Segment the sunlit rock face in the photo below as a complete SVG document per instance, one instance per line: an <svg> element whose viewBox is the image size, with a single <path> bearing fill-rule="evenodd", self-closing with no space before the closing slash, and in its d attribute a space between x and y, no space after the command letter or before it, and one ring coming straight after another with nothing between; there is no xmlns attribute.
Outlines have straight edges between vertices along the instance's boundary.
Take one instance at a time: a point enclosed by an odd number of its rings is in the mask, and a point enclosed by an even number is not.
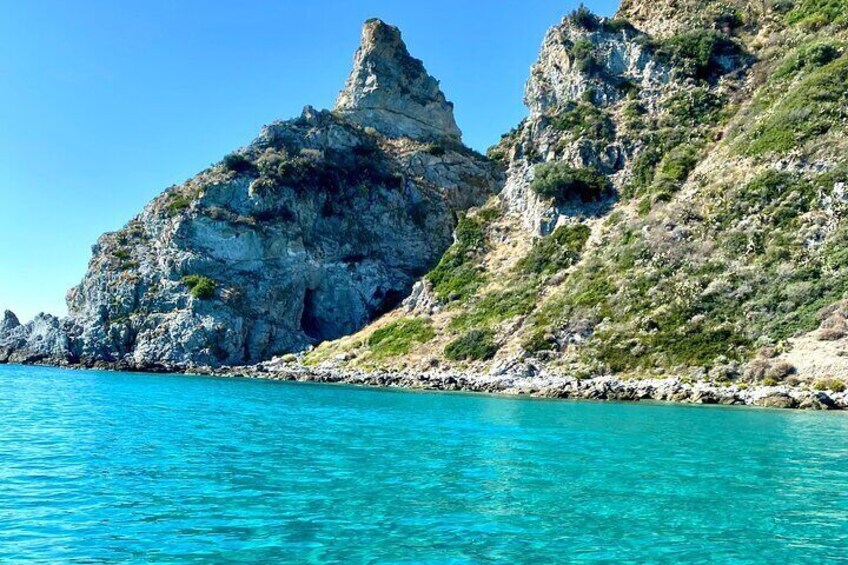
<svg viewBox="0 0 848 565"><path fill-rule="evenodd" d="M361 44L355 55L354 66L346 85L337 99L335 111L353 123L372 127L382 134L392 137L405 137L416 139L448 137L458 140L462 136L453 116L453 105L447 101L439 86L438 81L428 74L421 61L412 57L405 46L398 29L377 19L367 21L363 28Z"/></svg>
<svg viewBox="0 0 848 565"><path fill-rule="evenodd" d="M52 339L43 355L83 364L145 368L248 364L351 333L404 300L416 280L433 267L450 244L458 213L483 202L500 188L501 172L484 157L461 145L452 107L419 61L410 56L397 28L374 19L365 23L352 74L333 112L306 108L300 118L268 124L254 141L183 184L168 189L118 232L105 234L96 242L85 279L68 293L69 319L58 325L65 341ZM26 348L34 331L14 330L16 320L7 315L2 333L20 335L7 350Z"/></svg>

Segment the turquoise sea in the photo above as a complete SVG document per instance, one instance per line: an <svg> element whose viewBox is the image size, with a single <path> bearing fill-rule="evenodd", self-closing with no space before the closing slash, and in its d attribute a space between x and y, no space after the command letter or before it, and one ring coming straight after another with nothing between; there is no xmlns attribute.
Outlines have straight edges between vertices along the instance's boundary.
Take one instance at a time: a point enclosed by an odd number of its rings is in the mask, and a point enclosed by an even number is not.
<svg viewBox="0 0 848 565"><path fill-rule="evenodd" d="M686 563L807 563L848 562L848 414L664 405L521 400L475 395L408 392L204 377L149 375L0 366L0 563L556 563L581 562Z"/></svg>

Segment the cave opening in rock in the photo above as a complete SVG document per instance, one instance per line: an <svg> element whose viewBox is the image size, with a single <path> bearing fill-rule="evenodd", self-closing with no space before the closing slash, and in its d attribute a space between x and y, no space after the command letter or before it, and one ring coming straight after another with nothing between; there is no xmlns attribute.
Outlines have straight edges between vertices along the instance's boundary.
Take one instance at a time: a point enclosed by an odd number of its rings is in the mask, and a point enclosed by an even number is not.
<svg viewBox="0 0 848 565"><path fill-rule="evenodd" d="M378 288L372 295L373 300L378 301L378 305L371 316L371 319L375 319L387 313L399 305L406 296L408 296L409 292L405 292L395 289L384 290L383 288Z"/></svg>
<svg viewBox="0 0 848 565"><path fill-rule="evenodd" d="M303 308L301 318L301 328L306 335L313 340L320 341L324 339L321 321L316 313L316 289L306 289L303 301Z"/></svg>

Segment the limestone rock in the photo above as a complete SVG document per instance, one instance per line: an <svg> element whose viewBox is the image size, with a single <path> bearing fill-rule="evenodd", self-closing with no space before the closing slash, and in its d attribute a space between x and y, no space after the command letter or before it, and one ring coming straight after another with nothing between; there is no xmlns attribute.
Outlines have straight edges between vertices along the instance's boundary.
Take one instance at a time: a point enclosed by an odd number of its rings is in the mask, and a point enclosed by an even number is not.
<svg viewBox="0 0 848 565"><path fill-rule="evenodd" d="M560 162L576 167L591 167L610 177L616 186L624 184L631 173L633 165L644 148L639 139L619 125L615 117L627 105L638 105L649 117L657 114L661 101L680 89L683 85L674 81L670 67L649 48L648 36L631 27L615 28L604 18L597 18L597 25L588 29L568 17L548 31L525 88L525 101L530 113L514 132L504 137L500 144L509 164L509 174L501 196L508 210L520 214L527 229L535 235L547 235L568 218L598 216L610 206L608 201L589 206L581 202L574 205L554 205L550 199L540 198L530 190L535 168L541 162ZM598 131L590 133L578 130L590 120Z"/></svg>
<svg viewBox="0 0 848 565"><path fill-rule="evenodd" d="M6 311L0 324L0 363L41 363L64 364L68 355L68 337L63 321L49 314L38 314L32 321L22 325L11 311Z"/></svg>
<svg viewBox="0 0 848 565"><path fill-rule="evenodd" d="M447 101L436 80L427 73L421 61L412 57L405 46L398 29L377 19L366 21L362 31L361 44L355 55L354 66L346 85L339 95L334 110L351 122L370 127L387 136L420 139L445 137L460 140L461 133L455 122L452 104Z"/></svg>
<svg viewBox="0 0 848 565"><path fill-rule="evenodd" d="M3 316L2 320L0 320L0 332L7 332L21 325L17 317L13 312L9 310L5 310Z"/></svg>
<svg viewBox="0 0 848 565"><path fill-rule="evenodd" d="M490 161L461 145L451 106L420 62L409 55L397 29L376 20L367 22L352 74L334 113L306 107L299 118L265 126L256 140L180 186L169 188L121 230L98 239L85 279L68 293L70 361L87 365L110 364L137 368L215 366L254 363L354 332L407 297L416 279L433 267L450 244L458 213L481 203L499 189L501 173Z"/></svg>
<svg viewBox="0 0 848 565"><path fill-rule="evenodd" d="M666 37L700 28L711 27L721 31L728 31L727 27L733 25L737 18L749 22L765 17L770 9L768 2L752 2L748 0L723 0L719 2L705 2L701 0L623 0L615 17L627 20L639 29L658 37Z"/></svg>

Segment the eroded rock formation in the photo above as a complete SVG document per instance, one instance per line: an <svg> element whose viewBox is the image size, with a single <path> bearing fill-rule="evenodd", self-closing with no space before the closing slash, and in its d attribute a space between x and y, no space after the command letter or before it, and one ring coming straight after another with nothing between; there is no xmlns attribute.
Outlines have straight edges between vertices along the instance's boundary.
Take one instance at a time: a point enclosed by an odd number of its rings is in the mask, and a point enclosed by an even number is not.
<svg viewBox="0 0 848 565"><path fill-rule="evenodd" d="M266 126L255 141L183 184L168 189L118 232L105 234L97 241L85 279L68 293L69 318L56 326L67 338L36 349L38 359L142 368L251 363L354 332L407 297L413 282L429 270L450 244L458 213L482 202L498 190L501 172L485 158L462 145L451 106L421 62L410 57L397 29L376 19L366 22L352 74L333 112L306 108L299 118ZM9 359L31 359L31 346L45 320L36 319L33 329L4 329Z"/></svg>

